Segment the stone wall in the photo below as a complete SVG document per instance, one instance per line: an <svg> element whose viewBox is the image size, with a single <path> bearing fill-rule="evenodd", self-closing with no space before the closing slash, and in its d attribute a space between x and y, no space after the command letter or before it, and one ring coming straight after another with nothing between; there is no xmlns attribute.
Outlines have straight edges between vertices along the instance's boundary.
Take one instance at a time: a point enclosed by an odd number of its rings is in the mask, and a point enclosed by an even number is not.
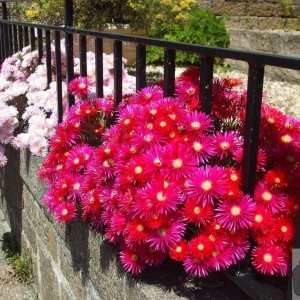
<svg viewBox="0 0 300 300"><path fill-rule="evenodd" d="M233 28L258 29L264 30L265 29L295 28L299 28L300 16L300 2L297 0L198 0L199 5L212 10L215 14L229 17L226 21L228 27Z"/></svg>
<svg viewBox="0 0 300 300"><path fill-rule="evenodd" d="M247 50L271 53L279 55L300 57L300 31L296 31L286 32L281 30L273 31L247 30L248 29L228 29L230 37L230 48L242 50ZM300 83L300 72L291 70L266 66L266 75L270 78L277 80L283 80L295 83ZM247 73L248 68L248 64L235 60L226 60L233 68Z"/></svg>
<svg viewBox="0 0 300 300"><path fill-rule="evenodd" d="M105 242L100 234L92 230L82 222L75 222L66 226L60 226L54 223L40 202L45 190L44 186L37 178L36 174L41 164L41 159L30 155L27 151L17 151L7 147L8 163L5 168L0 169L0 207L11 227L11 235L19 241L20 250L30 255L33 266L35 285L40 300L61 300L74 299L83 300L88 299L101 300L133 300L137 299L150 300L208 299L219 300L249 299L234 283L220 275L215 275L207 280L196 280L186 277L180 265L168 261L159 267L150 268L145 274L136 278L126 274L120 266L116 250L113 246ZM283 300L283 293L276 290L276 294ZM244 276L240 279L248 281L248 277ZM256 283L261 285L262 292L264 283Z"/></svg>

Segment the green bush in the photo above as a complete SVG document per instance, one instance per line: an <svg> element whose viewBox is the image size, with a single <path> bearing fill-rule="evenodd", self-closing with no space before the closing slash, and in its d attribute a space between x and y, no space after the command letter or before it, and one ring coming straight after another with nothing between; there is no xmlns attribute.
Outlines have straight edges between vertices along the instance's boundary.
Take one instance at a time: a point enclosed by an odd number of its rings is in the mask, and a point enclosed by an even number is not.
<svg viewBox="0 0 300 300"><path fill-rule="evenodd" d="M224 47L228 47L230 40L223 21L221 18L217 18L212 12L199 8L195 8L191 13L189 13L186 21L183 25L175 23L168 26L163 25L151 30L149 33L149 37L160 38L167 40L188 43ZM147 62L154 64L162 64L164 56L163 49L155 47L149 47L147 53ZM185 52L178 52L176 55L176 60L178 64L196 64L200 61L198 55Z"/></svg>

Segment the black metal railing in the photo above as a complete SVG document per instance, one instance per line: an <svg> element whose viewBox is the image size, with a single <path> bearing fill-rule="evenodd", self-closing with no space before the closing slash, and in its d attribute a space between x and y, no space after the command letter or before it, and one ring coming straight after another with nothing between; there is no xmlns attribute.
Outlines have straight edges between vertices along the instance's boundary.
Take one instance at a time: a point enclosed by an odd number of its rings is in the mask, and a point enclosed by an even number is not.
<svg viewBox="0 0 300 300"><path fill-rule="evenodd" d="M74 33L79 36L80 75L85 76L87 72L87 36L94 39L96 71L95 77L97 97L103 97L103 38L113 41L114 67L114 98L117 105L122 99L122 52L123 42L131 42L136 44L136 90L146 87L146 46L156 46L164 49L164 96L173 96L175 88L175 65L176 51L184 51L199 54L199 65L201 65L200 88L200 95L203 111L207 113L211 113L211 104L214 58L228 58L245 62L249 64L247 98L244 138L244 148L242 166L242 182L244 192L253 196L256 177L256 166L258 150L262 97L265 66L272 66L296 70L300 70L300 57L289 57L270 54L221 48L159 40L145 37L115 34L104 32L90 31L73 27L73 0L65 0L65 25L61 27L12 21L8 20L8 15L6 2L2 2L2 14L3 18L0 22L0 63L24 46L30 45L32 49L37 49L39 63L42 59L44 54L43 49L45 41L45 54L48 85L52 81L51 70L51 35L55 46L57 94L57 100L59 120L61 122L63 113L62 98L61 37L64 33L66 52L66 78L69 83L74 77ZM253 282L245 285L236 277L232 280L249 295L255 299L263 299ZM300 217L298 223L295 247L300 248ZM68 98L69 107L74 104L74 97L69 93ZM289 292L286 297L290 297Z"/></svg>

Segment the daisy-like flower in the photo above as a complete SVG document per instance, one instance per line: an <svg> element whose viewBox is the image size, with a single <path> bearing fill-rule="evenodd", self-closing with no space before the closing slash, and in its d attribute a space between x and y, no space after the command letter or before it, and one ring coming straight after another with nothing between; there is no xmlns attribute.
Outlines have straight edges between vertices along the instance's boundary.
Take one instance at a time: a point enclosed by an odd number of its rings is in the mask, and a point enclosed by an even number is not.
<svg viewBox="0 0 300 300"><path fill-rule="evenodd" d="M77 172L77 173L81 172L85 170L88 164L92 159L94 151L94 148L90 146L84 144L80 144L74 147L73 147L71 151L70 151L65 164L66 168L71 172Z"/></svg>
<svg viewBox="0 0 300 300"><path fill-rule="evenodd" d="M199 85L191 82L185 81L181 81L176 87L176 95L181 102L185 103L186 108L191 111L194 111L200 108L199 93Z"/></svg>
<svg viewBox="0 0 300 300"><path fill-rule="evenodd" d="M127 105L124 109L120 110L118 117L118 125L120 130L122 131L131 132L134 127L137 123L139 115L140 115L142 110L140 106L136 105Z"/></svg>
<svg viewBox="0 0 300 300"><path fill-rule="evenodd" d="M220 250L222 251L216 250L212 251L212 254L210 259L209 260L209 268L215 271L219 271L225 269L226 269L232 265L234 261L233 256L234 258L234 249L230 248L226 248L224 249Z"/></svg>
<svg viewBox="0 0 300 300"><path fill-rule="evenodd" d="M267 275L277 275L286 276L288 273L288 264L286 260L286 252L281 246L277 245L260 245L255 247L252 253L252 261L255 268L258 272Z"/></svg>
<svg viewBox="0 0 300 300"><path fill-rule="evenodd" d="M198 199L199 203L201 203L203 207L208 203L214 203L214 201L220 199L226 195L228 191L228 180L226 172L222 168L218 167L201 167L195 172L191 178L187 180L187 190L190 195L194 198Z"/></svg>
<svg viewBox="0 0 300 300"><path fill-rule="evenodd" d="M203 207L201 206L197 200L198 199L187 199L185 203L182 212L183 212L183 216L187 219L187 221L196 225L197 226L208 223L212 221L213 213L213 206L209 203L208 203Z"/></svg>
<svg viewBox="0 0 300 300"><path fill-rule="evenodd" d="M254 216L254 220L252 226L252 227L254 230L259 229L264 229L272 226L273 224L272 213L269 211L263 206L257 206L255 210Z"/></svg>
<svg viewBox="0 0 300 300"><path fill-rule="evenodd" d="M212 130L213 129L213 125L212 120L210 116L204 113L200 112L191 112L187 115L186 120L186 124L187 130L198 135L203 133L204 132L208 132Z"/></svg>
<svg viewBox="0 0 300 300"><path fill-rule="evenodd" d="M225 131L227 132L223 133L218 132L215 137L216 139L215 146L216 144L216 155L221 159L222 159L234 154L237 151L242 148L243 143L242 142L237 134L231 131Z"/></svg>
<svg viewBox="0 0 300 300"><path fill-rule="evenodd" d="M207 257L211 256L212 252L214 249L214 240L210 239L209 236L203 234L202 236L201 234L189 241L187 247L187 255L195 259L201 260L205 260Z"/></svg>
<svg viewBox="0 0 300 300"><path fill-rule="evenodd" d="M178 206L181 202L179 194L179 191L177 186L167 181L160 177L154 177L151 181L147 183L145 187L137 192L135 202L133 205L133 210L135 214L143 218L145 217L147 219L157 216L166 215L172 211L176 211Z"/></svg>
<svg viewBox="0 0 300 300"><path fill-rule="evenodd" d="M186 179L192 176L193 173L196 169L197 164L197 160L188 146L183 144L173 143L175 144L169 144L166 148L165 154L163 159L165 164L162 168L162 172L166 178L170 178L175 180Z"/></svg>
<svg viewBox="0 0 300 300"><path fill-rule="evenodd" d="M276 221L274 225L275 232L280 240L285 241L283 242L288 242L293 240L295 235L295 227L294 222L291 221L290 218L286 217L281 217L280 219L276 220Z"/></svg>
<svg viewBox="0 0 300 300"><path fill-rule="evenodd" d="M203 136L200 138L195 139L191 139L190 144L193 152L197 158L199 164L203 164L208 162L209 158L213 156L215 153L215 145L214 147L215 140L213 136L207 135L208 136Z"/></svg>
<svg viewBox="0 0 300 300"><path fill-rule="evenodd" d="M186 272L192 276L199 277L207 277L209 274L211 270L210 268L210 264L208 260L201 260L194 258L190 256L188 256L184 259L183 264L184 268Z"/></svg>
<svg viewBox="0 0 300 300"><path fill-rule="evenodd" d="M145 268L143 262L141 261L140 254L136 252L124 247L121 251L120 254L120 259L123 267L126 271L131 273L135 275L141 273L144 269Z"/></svg>
<svg viewBox="0 0 300 300"><path fill-rule="evenodd" d="M283 170L276 168L277 169L272 169L266 172L264 179L265 179L268 185L273 186L280 187L284 187L287 185L286 176Z"/></svg>
<svg viewBox="0 0 300 300"><path fill-rule="evenodd" d="M77 211L74 203L72 202L63 202L56 206L56 207L54 211L56 221L59 223L64 223L64 224L68 223L76 217L77 213Z"/></svg>
<svg viewBox="0 0 300 300"><path fill-rule="evenodd" d="M233 200L234 201L221 201L218 206L216 210L216 218L219 223L225 228L231 231L236 231L240 229L245 229L250 228L253 222L254 218L254 213L256 206L254 201L249 195L245 195L244 197L237 201Z"/></svg>
<svg viewBox="0 0 300 300"><path fill-rule="evenodd" d="M186 224L181 220L170 219L168 222L157 229L152 231L148 240L150 246L157 250L157 251L166 253L167 252L177 244L182 239L185 232L186 226Z"/></svg>
<svg viewBox="0 0 300 300"><path fill-rule="evenodd" d="M176 261L183 261L186 256L187 248L187 242L185 240L181 240L172 248L170 250L169 254L172 259Z"/></svg>
<svg viewBox="0 0 300 300"><path fill-rule="evenodd" d="M134 220L129 222L126 227L124 233L125 239L125 243L130 246L130 245L139 244L145 243L148 239L150 235L150 231L149 230L143 221L136 219Z"/></svg>
<svg viewBox="0 0 300 300"><path fill-rule="evenodd" d="M284 209L287 199L286 195L277 191L273 191L264 181L260 181L257 186L255 190L254 199L257 203L273 213L277 213Z"/></svg>
<svg viewBox="0 0 300 300"><path fill-rule="evenodd" d="M72 94L80 98L86 98L91 88L92 84L92 82L86 77L79 77L77 78L72 80L69 85L69 89Z"/></svg>
<svg viewBox="0 0 300 300"><path fill-rule="evenodd" d="M134 104L138 104L143 106L151 102L154 102L162 99L163 97L163 91L161 87L155 85L153 86L149 86L137 91L137 93L132 96L130 100L130 103Z"/></svg>
<svg viewBox="0 0 300 300"><path fill-rule="evenodd" d="M146 176L149 176L157 174L161 171L161 168L163 164L163 160L164 154L165 149L162 147L158 145L154 145L145 152L142 157L143 157L144 165L144 169Z"/></svg>
<svg viewBox="0 0 300 300"><path fill-rule="evenodd" d="M97 189L94 190L84 194L81 201L81 206L83 210L82 214L83 220L87 220L90 216L100 211L102 205L101 204L101 200L100 191Z"/></svg>

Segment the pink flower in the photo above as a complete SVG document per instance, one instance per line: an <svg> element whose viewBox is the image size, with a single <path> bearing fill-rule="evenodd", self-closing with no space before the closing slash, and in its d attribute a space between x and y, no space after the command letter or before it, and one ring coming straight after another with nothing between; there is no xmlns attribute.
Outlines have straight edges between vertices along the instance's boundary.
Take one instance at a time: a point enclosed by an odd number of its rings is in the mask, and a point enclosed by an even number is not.
<svg viewBox="0 0 300 300"><path fill-rule="evenodd" d="M273 191L264 181L260 181L257 186L255 190L254 199L257 203L273 213L277 213L283 209L284 209L285 205L287 201L287 196L282 193L275 190Z"/></svg>
<svg viewBox="0 0 300 300"><path fill-rule="evenodd" d="M245 195L244 197L239 200L227 201L221 201L218 206L216 210L216 218L219 223L225 228L231 231L236 231L240 229L245 229L250 228L254 220L254 213L256 206L254 201L249 195Z"/></svg>
<svg viewBox="0 0 300 300"><path fill-rule="evenodd" d="M185 179L191 177L196 169L197 161L191 150L187 145L175 143L172 143L167 146L165 151L164 160L165 163L162 168L162 173L168 178L176 180Z"/></svg>
<svg viewBox="0 0 300 300"><path fill-rule="evenodd" d="M242 142L239 138L237 134L231 131L226 131L224 134L219 132L216 135L216 143L215 141L216 149L216 155L221 159L225 158L232 155L237 151L242 148L243 143Z"/></svg>
<svg viewBox="0 0 300 300"><path fill-rule="evenodd" d="M210 116L204 113L200 112L191 112L187 115L186 122L187 130L197 135L204 133L202 132L207 132L212 131L213 127L213 125L212 120Z"/></svg>
<svg viewBox="0 0 300 300"><path fill-rule="evenodd" d="M145 105L151 102L155 102L162 99L163 97L163 91L161 87L157 86L153 85L155 86L149 86L137 91L137 93L133 95L130 102L133 104Z"/></svg>
<svg viewBox="0 0 300 300"><path fill-rule="evenodd" d="M286 276L288 273L288 264L286 260L286 254L282 247L278 245L265 245L255 247L252 253L252 261L254 266L257 271L263 274L268 275L277 275Z"/></svg>
<svg viewBox="0 0 300 300"><path fill-rule="evenodd" d="M208 136L202 136L201 138L193 139L190 142L193 153L194 153L198 160L198 163L201 164L207 163L209 159L210 158L215 155L215 148L214 143L215 145L215 140L212 136L206 135Z"/></svg>
<svg viewBox="0 0 300 300"><path fill-rule="evenodd" d="M171 219L168 222L157 229L152 231L148 240L150 246L160 252L167 252L170 248L174 248L175 245L182 239L186 228L186 224L181 220L177 220Z"/></svg>
<svg viewBox="0 0 300 300"><path fill-rule="evenodd" d="M226 173L222 168L218 167L207 167L205 168L201 167L195 172L191 178L187 180L187 189L189 194L193 197L198 199L199 203L204 207L208 203L213 203L217 200L221 199L223 197L227 194L228 182L227 178Z"/></svg>
<svg viewBox="0 0 300 300"><path fill-rule="evenodd" d="M76 208L73 202L63 202L56 206L56 207L54 211L56 221L60 223L68 223L76 217L77 213L77 212Z"/></svg>
<svg viewBox="0 0 300 300"><path fill-rule="evenodd" d="M86 98L91 88L92 84L92 82L86 77L79 77L77 78L72 80L69 85L69 89L72 94L80 98Z"/></svg>
<svg viewBox="0 0 300 300"><path fill-rule="evenodd" d="M123 248L121 252L120 253L120 259L123 267L126 271L136 275L137 274L141 273L144 269L144 265L142 261L141 260L140 254L127 248Z"/></svg>

